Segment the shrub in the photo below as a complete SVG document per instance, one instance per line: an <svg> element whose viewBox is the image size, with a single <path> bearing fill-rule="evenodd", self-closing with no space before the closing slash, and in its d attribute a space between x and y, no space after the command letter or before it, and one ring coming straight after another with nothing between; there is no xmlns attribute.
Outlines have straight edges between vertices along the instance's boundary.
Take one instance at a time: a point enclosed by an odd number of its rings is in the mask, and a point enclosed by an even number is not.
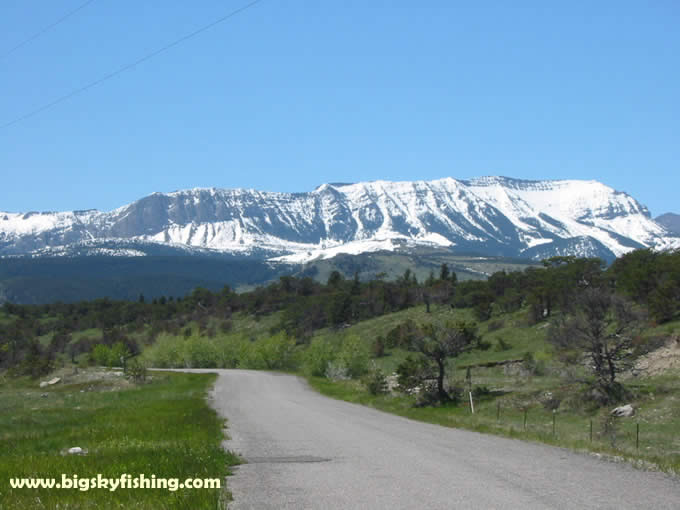
<svg viewBox="0 0 680 510"><path fill-rule="evenodd" d="M325 376L326 369L329 362L333 361L335 353L333 346L328 342L320 338L314 338L304 353L302 362L304 374L321 377Z"/></svg>
<svg viewBox="0 0 680 510"><path fill-rule="evenodd" d="M369 349L366 343L361 340L357 335L348 335L343 341L337 360L346 366L349 376L355 378L362 376L368 371L370 356Z"/></svg>
<svg viewBox="0 0 680 510"><path fill-rule="evenodd" d="M129 356L130 352L126 345L122 342L116 342L110 349L108 362L105 364L110 367L113 366L122 366L123 362L120 358L125 358Z"/></svg>
<svg viewBox="0 0 680 510"><path fill-rule="evenodd" d="M388 386L385 374L374 364L373 365L366 376L365 376L363 381L368 392L373 395L379 395L388 393Z"/></svg>
<svg viewBox="0 0 680 510"><path fill-rule="evenodd" d="M329 361L326 368L325 373L325 377L332 380L344 380L351 379L346 365L341 361Z"/></svg>
<svg viewBox="0 0 680 510"><path fill-rule="evenodd" d="M110 348L102 344L97 344L93 349L90 354L90 359L94 364L102 366L108 366L109 361L110 357Z"/></svg>
<svg viewBox="0 0 680 510"><path fill-rule="evenodd" d="M472 394L475 399L480 399L489 397L491 394L491 390L486 386L475 386L472 391Z"/></svg>
<svg viewBox="0 0 680 510"><path fill-rule="evenodd" d="M131 378L136 382L140 382L145 381L147 373L147 369L145 365L138 360L133 358L127 365L127 375Z"/></svg>
<svg viewBox="0 0 680 510"><path fill-rule="evenodd" d="M482 339L482 337L478 337L476 345L476 348L483 351L489 350L492 346L491 342Z"/></svg>
<svg viewBox="0 0 680 510"><path fill-rule="evenodd" d="M295 346L295 341L287 336L286 332L281 332L277 334L257 341L253 346L259 353L267 369L290 369L294 368L293 357Z"/></svg>
<svg viewBox="0 0 680 510"><path fill-rule="evenodd" d="M410 355L396 368L398 386L401 391L406 392L411 392L422 385L425 379L427 379L431 371L427 361L422 357L415 357Z"/></svg>
<svg viewBox="0 0 680 510"><path fill-rule="evenodd" d="M396 348L394 347L409 349L413 340L417 337L418 328L413 320L409 319L388 332L385 341L385 346L391 348Z"/></svg>
<svg viewBox="0 0 680 510"><path fill-rule="evenodd" d="M175 337L165 334L161 334L155 344L145 350L142 356L143 359L151 365L161 368L174 368L187 366L185 358L186 353L185 346L186 341L179 337Z"/></svg>
<svg viewBox="0 0 680 510"><path fill-rule="evenodd" d="M541 360L536 360L532 352L526 352L523 357L523 369L531 375L541 376L545 374L545 362Z"/></svg>
<svg viewBox="0 0 680 510"><path fill-rule="evenodd" d="M185 341L184 350L184 366L191 368L216 368L218 356L214 344L209 340L199 337L193 337Z"/></svg>

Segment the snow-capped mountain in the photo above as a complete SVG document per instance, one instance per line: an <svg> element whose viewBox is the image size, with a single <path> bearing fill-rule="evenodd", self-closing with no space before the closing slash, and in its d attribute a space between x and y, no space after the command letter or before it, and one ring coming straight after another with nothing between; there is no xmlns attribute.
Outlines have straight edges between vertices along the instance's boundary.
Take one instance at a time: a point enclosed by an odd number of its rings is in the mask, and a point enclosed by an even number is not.
<svg viewBox="0 0 680 510"><path fill-rule="evenodd" d="M110 212L92 210L54 213L0 213L0 255L116 254L141 255L152 249L170 249L264 257L287 262L301 262L342 253L358 253L426 245L482 254L536 258L567 254L612 258L639 247L680 248L680 239L650 217L649 211L630 196L596 181L561 180L557 181L529 181L500 177L485 177L471 180L442 179L431 181L395 182L379 181L350 184L325 184L307 193L281 193L239 189L196 189L154 194Z"/></svg>

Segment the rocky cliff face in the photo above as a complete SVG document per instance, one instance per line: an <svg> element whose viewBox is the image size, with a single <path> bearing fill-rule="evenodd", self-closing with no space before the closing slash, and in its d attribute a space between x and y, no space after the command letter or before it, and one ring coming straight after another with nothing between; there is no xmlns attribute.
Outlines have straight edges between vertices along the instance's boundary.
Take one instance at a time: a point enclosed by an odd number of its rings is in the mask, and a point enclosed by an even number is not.
<svg viewBox="0 0 680 510"><path fill-rule="evenodd" d="M656 218L655 221L664 227L669 231L676 235L680 236L680 215L672 213L666 213Z"/></svg>
<svg viewBox="0 0 680 510"><path fill-rule="evenodd" d="M43 254L69 254L75 250L95 253L105 245L107 250L130 250L131 243L140 248L140 254L152 246L186 250L207 250L247 256L272 257L294 262L341 253L357 253L381 249L426 245L497 255L539 258L559 254L598 256L612 258L639 247L647 246L659 249L680 247L680 238L652 219L647 209L627 194L616 191L596 181L528 181L499 177L487 177L471 180L444 179L432 181L395 182L381 181L350 184L325 184L308 193L277 193L252 190L198 189L153 194L111 212L85 211L50 213L0 213L0 255Z"/></svg>

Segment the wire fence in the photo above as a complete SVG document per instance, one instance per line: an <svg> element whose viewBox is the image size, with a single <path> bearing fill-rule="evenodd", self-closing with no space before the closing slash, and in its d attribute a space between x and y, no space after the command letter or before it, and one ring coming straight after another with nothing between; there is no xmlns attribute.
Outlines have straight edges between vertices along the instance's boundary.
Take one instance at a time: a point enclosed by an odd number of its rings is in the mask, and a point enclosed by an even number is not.
<svg viewBox="0 0 680 510"><path fill-rule="evenodd" d="M504 429L517 436L537 436L542 439L573 443L589 444L623 451L671 454L677 454L680 460L680 447L677 452L668 451L669 446L677 448L676 438L669 437L654 424L648 423L639 414L632 417L617 417L610 414L600 414L590 417L557 410L546 409L542 406L519 406L499 400L494 401L467 399L461 404L467 414L459 415L459 419L472 420L472 424Z"/></svg>

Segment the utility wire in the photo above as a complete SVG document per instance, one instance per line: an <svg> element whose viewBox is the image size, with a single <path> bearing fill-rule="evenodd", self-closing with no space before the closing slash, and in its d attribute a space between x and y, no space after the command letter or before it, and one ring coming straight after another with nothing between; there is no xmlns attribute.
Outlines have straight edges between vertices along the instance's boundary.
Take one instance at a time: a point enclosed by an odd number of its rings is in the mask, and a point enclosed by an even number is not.
<svg viewBox="0 0 680 510"><path fill-rule="evenodd" d="M4 129L34 116L100 84L151 59L188 40L237 15L261 2L263 0L255 0L237 9L232 11L218 19L191 32L158 49L95 80L31 111L6 123L0 125L0 129Z"/></svg>
<svg viewBox="0 0 680 510"><path fill-rule="evenodd" d="M87 0L74 9L68 12L54 22L35 33L10 49L6 52L0 55L0 59L3 59L29 43L33 41L42 35L63 22L67 19L93 2L95 0Z"/></svg>

